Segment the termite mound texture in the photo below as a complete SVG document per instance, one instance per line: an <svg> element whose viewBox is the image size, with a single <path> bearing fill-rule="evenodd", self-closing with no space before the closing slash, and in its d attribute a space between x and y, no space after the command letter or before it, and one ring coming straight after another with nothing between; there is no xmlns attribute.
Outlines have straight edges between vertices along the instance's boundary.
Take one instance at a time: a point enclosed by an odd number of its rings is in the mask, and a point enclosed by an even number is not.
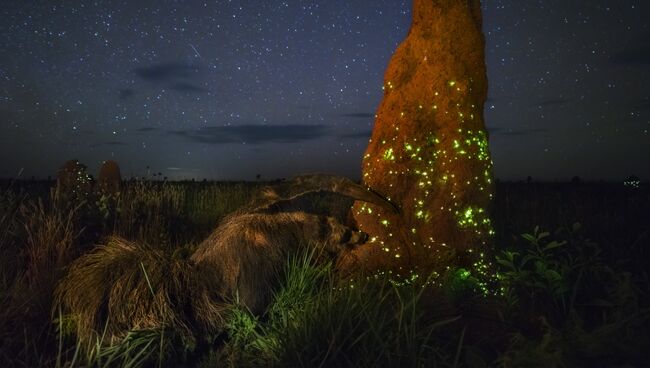
<svg viewBox="0 0 650 368"><path fill-rule="evenodd" d="M395 52L385 73L384 98L379 107L373 132L362 166L364 184L387 197L402 208L401 215L391 214L372 204L357 202L353 208L353 215L360 229L372 236L370 246L360 248L355 252L361 263L371 269L387 269L400 272L445 270L448 265L478 269L484 268L483 259L493 233L488 212L492 196L492 167L482 109L487 97L487 84L480 0L414 0L412 27L407 37Z"/></svg>
<svg viewBox="0 0 650 368"><path fill-rule="evenodd" d="M57 173L57 192L60 194L68 197L72 196L81 197L86 195L91 192L92 186L91 179L87 172L87 168L77 160L73 159L68 161L62 166L59 169Z"/></svg>
<svg viewBox="0 0 650 368"><path fill-rule="evenodd" d="M121 174L119 166L117 162L110 160L106 160L102 165L100 169L98 179L98 183L100 191L110 194L114 194L120 191L121 181Z"/></svg>

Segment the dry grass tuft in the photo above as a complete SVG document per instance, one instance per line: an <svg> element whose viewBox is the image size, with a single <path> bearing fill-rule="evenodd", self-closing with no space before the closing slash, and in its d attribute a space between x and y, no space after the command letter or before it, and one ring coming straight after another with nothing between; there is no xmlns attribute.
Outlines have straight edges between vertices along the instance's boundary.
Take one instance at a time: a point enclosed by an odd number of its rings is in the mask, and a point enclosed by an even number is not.
<svg viewBox="0 0 650 368"><path fill-rule="evenodd" d="M55 294L55 305L60 305L65 313L69 312L76 326L77 337L83 346L91 347L101 334L108 344L124 337L128 331L149 329L170 328L193 342L195 330L214 331L222 325L226 306L218 297L219 276L211 270L198 269L190 260L176 259L168 252L145 245L136 244L118 237L111 237L105 245L99 246L73 263L59 285Z"/></svg>
<svg viewBox="0 0 650 368"><path fill-rule="evenodd" d="M0 239L3 256L12 256L3 261L0 274L2 278L2 289L0 293L0 336L7 344L4 351L13 353L16 357L32 364L33 356L39 355L39 344L47 338L52 329L50 322L53 292L66 266L73 258L76 252L76 242L80 233L75 223L77 208L72 208L67 211L46 208L42 201L26 201L20 200L11 211L4 214L0 222L2 226ZM10 362L11 358L3 356L0 360L5 359ZM25 336L24 340L16 336Z"/></svg>
<svg viewBox="0 0 650 368"><path fill-rule="evenodd" d="M27 284L32 288L40 288L40 290L30 290L39 295L45 295L49 298L52 294L56 281L60 278L63 268L69 264L75 253L75 243L80 234L75 225L75 218L78 208L74 208L70 211L46 210L41 200L35 203L24 204L21 208L21 214L24 219L25 239L25 251L27 267L25 274Z"/></svg>

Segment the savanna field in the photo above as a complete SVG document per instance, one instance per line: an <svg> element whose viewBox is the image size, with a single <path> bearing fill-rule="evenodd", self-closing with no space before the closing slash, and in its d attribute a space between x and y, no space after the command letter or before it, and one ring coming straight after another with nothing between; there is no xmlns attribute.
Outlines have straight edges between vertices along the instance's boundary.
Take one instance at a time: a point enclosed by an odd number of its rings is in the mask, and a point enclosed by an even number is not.
<svg viewBox="0 0 650 368"><path fill-rule="evenodd" d="M118 195L56 193L53 181L4 181L0 191L0 361L2 366L127 366L246 367L250 366L351 367L642 367L650 366L650 309L648 268L650 235L650 188L601 183L498 183L492 212L496 249L492 262L498 279L487 296L476 286L478 282L466 269L450 269L433 284L426 275L404 278L376 275L342 277L331 262L315 262L315 252L292 255L285 270L278 272L272 303L262 315L253 315L234 300L223 308L220 332L207 334L193 325L182 302L193 291L166 284L166 275L189 264L189 256L226 215L248 203L262 186L274 183L127 181ZM120 321L104 320L107 294L79 291L79 299L98 306L98 315L73 315L56 303L57 286L75 259L91 251L96 244L119 247L116 239L124 239L146 247L147 262L125 259L115 262L132 274L110 291L124 299L111 305L112 312L144 321L133 328ZM335 195L313 194L302 200L299 207L309 213L329 214L344 221L352 201ZM102 258L87 278L103 281ZM88 318L95 318L103 328L90 330Z"/></svg>
<svg viewBox="0 0 650 368"><path fill-rule="evenodd" d="M225 308L223 326L219 333L206 335L185 321L179 303L185 290L165 286L165 274L182 263L227 214L247 203L265 183L129 181L116 196L101 196L93 193L64 197L53 190L54 182L3 182L1 200L0 231L1 257L0 357L4 366L298 366L523 367L648 366L649 286L647 267L650 232L647 212L650 202L648 187L631 188L616 184L590 184L498 183L494 208L497 284L491 285L495 295L484 296L476 286L477 280L465 269L451 269L434 284L425 276L406 278L370 275L351 279L338 276L332 262L314 262L314 253L293 255L279 277L272 304L262 316L253 315L234 301ZM147 246L148 254L156 254L153 262L130 265L134 279L146 280L146 288L133 283L122 287L137 290L121 303L122 313L159 317L130 330L130 326L111 326L112 320L101 320L104 330L81 329L90 317L67 314L54 300L55 289L73 260L90 251L95 244L108 244L113 235ZM352 201L338 196L310 195L301 202L305 211L344 218ZM99 306L108 296L91 293ZM123 331L117 338L106 331ZM101 273L87 276L101 281Z"/></svg>
<svg viewBox="0 0 650 368"><path fill-rule="evenodd" d="M0 15L0 146L4 151L0 172L0 367L207 367L620 368L650 367L650 192L648 159L650 155L650 1L377 0L279 1L47 1L2 0ZM503 182L531 174L525 181ZM56 163L74 156L55 171Z"/></svg>

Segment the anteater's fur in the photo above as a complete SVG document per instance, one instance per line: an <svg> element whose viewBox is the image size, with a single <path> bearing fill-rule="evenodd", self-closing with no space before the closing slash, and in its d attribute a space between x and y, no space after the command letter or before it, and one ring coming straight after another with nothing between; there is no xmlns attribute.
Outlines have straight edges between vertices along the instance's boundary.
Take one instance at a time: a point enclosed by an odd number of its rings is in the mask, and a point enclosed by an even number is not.
<svg viewBox="0 0 650 368"><path fill-rule="evenodd" d="M226 219L198 248L191 258L198 265L203 265L204 269L220 270L226 298L232 301L236 299L255 313L261 313L269 303L274 282L278 273L283 270L290 255L295 254L306 247L321 246L323 250L335 257L354 246L364 243L367 238L366 234L348 228L332 217L320 216L303 212L259 213L254 212L234 215Z"/></svg>

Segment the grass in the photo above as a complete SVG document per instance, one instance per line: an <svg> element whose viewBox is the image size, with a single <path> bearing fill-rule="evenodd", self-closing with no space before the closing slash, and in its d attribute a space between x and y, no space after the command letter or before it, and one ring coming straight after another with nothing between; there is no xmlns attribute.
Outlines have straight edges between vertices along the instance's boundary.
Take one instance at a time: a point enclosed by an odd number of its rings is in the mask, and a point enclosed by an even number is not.
<svg viewBox="0 0 650 368"><path fill-rule="evenodd" d="M452 366L457 356L448 356L448 347L455 348L462 345L462 338L448 339L452 334L443 329L458 321L460 316L441 317L429 320L421 307L426 289L414 285L396 286L384 279L366 279L352 283L337 280L330 265L313 266L310 261L310 254L290 260L283 285L276 294L273 303L265 316L257 318L240 307L236 307L229 320L227 344L209 358L207 366L268 366L323 367L392 366L407 367L427 366L437 361L441 366Z"/></svg>
<svg viewBox="0 0 650 368"><path fill-rule="evenodd" d="M71 201L49 190L50 183L20 182L0 185L0 362L5 366L283 366L528 367L617 366L646 366L650 312L648 293L650 286L647 270L650 193L646 188L635 190L603 184L498 184L494 211L501 296L485 298L473 291L472 284L456 277L453 269L443 287L431 287L423 279L403 285L387 278L359 277L352 281L339 279L330 264L315 264L313 253L291 257L267 313L257 317L238 304L219 304L206 292L208 283L219 284L203 270L195 270L187 258L200 240L207 236L221 218L249 201L259 183L197 183L127 182L121 194L114 197L80 194ZM350 201L316 196L303 203L310 211L344 216ZM105 245L92 250L95 243Z"/></svg>

